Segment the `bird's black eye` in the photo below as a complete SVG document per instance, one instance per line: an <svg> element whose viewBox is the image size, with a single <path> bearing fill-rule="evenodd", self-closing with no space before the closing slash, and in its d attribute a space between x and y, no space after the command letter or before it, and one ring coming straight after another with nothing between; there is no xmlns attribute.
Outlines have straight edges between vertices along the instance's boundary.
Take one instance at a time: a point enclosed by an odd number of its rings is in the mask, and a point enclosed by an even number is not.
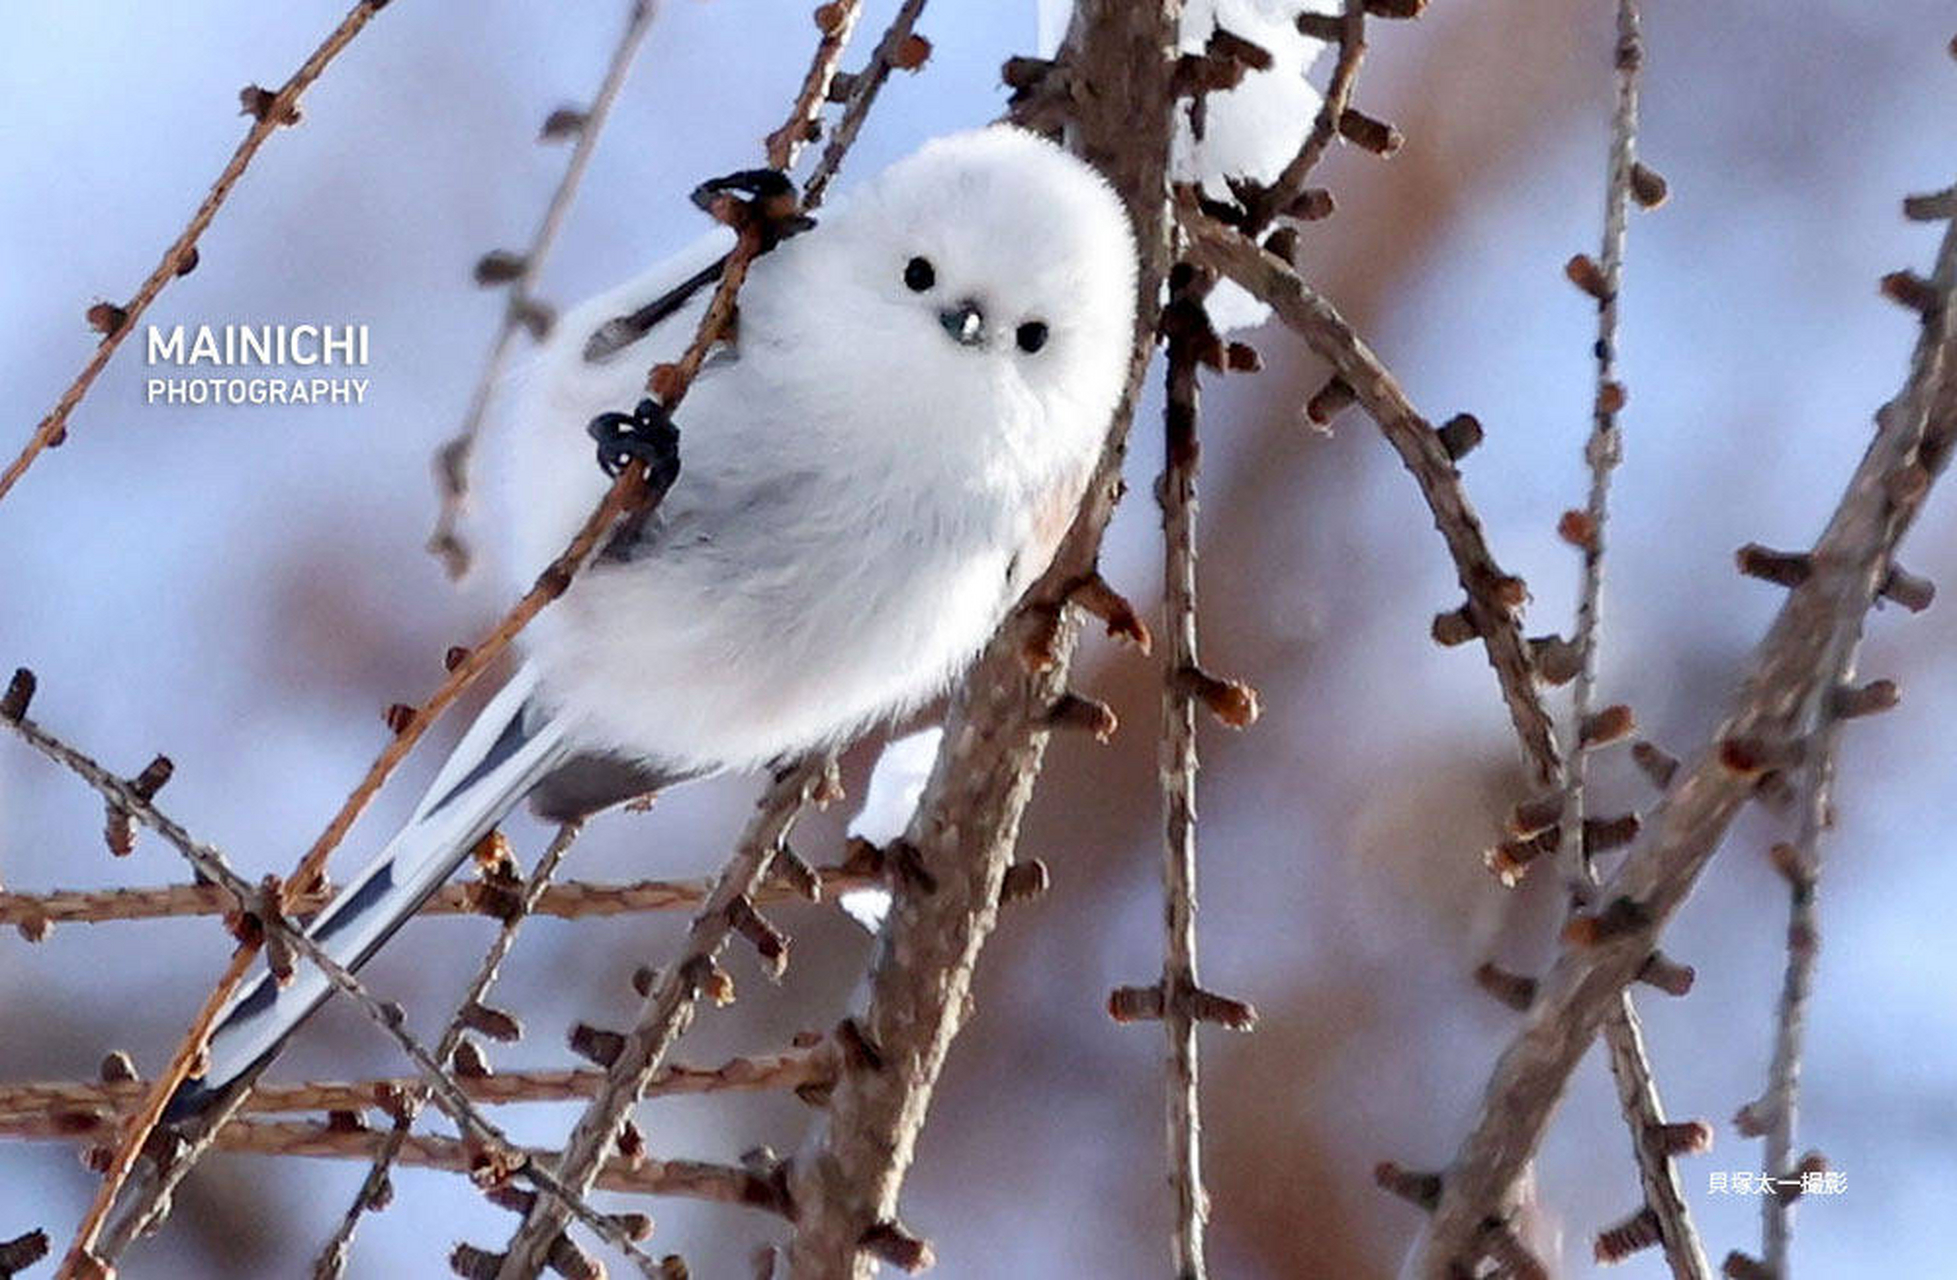
<svg viewBox="0 0 1957 1280"><path fill-rule="evenodd" d="M1028 353L1035 353L1045 345L1049 335L1048 325L1039 321L1029 321L1020 325L1016 331L1016 341L1020 349Z"/></svg>
<svg viewBox="0 0 1957 1280"><path fill-rule="evenodd" d="M922 256L910 258L906 265L903 278L908 288L915 292L924 292L935 285L935 271L930 261Z"/></svg>

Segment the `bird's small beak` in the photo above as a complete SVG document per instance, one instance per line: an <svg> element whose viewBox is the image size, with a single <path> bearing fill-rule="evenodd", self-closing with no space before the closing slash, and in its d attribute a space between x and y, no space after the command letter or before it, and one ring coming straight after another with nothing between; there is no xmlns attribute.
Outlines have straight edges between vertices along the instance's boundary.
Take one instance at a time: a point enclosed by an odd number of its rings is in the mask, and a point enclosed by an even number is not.
<svg viewBox="0 0 1957 1280"><path fill-rule="evenodd" d="M949 335L961 345L971 347L982 345L986 335L984 314L976 302L966 299L952 308L939 312L940 324Z"/></svg>

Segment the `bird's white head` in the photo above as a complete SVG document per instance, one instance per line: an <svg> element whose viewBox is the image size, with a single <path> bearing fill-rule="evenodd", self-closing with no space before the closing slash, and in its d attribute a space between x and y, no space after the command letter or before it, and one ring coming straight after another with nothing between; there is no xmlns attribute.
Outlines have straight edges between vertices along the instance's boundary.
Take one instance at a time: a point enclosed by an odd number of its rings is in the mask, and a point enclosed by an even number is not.
<svg viewBox="0 0 1957 1280"><path fill-rule="evenodd" d="M1097 447L1126 376L1133 334L1136 268L1134 240L1124 208L1108 184L1085 162L1033 134L1007 125L939 138L886 170L816 228L757 264L756 289L743 295L742 344L776 342L833 373L832 393L895 408L933 441L955 447L961 436L993 435L964 442L994 449L1002 442L1023 467L1070 463Z"/></svg>

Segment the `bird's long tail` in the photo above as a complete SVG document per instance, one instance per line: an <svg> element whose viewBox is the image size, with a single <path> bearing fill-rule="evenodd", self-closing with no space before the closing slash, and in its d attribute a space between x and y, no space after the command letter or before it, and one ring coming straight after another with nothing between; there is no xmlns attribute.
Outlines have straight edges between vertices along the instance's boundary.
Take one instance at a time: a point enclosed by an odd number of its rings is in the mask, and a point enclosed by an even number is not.
<svg viewBox="0 0 1957 1280"><path fill-rule="evenodd" d="M360 874L346 884L312 922L305 932L343 966L356 970L445 882L469 852L567 752L562 722L526 723L527 702L537 679L527 665L493 698L461 740L404 827ZM268 972L241 990L221 1013L209 1043L208 1067L200 1077L185 1082L173 1097L164 1116L167 1123L194 1116L267 1061L333 990L324 973L301 957L287 986L280 988Z"/></svg>

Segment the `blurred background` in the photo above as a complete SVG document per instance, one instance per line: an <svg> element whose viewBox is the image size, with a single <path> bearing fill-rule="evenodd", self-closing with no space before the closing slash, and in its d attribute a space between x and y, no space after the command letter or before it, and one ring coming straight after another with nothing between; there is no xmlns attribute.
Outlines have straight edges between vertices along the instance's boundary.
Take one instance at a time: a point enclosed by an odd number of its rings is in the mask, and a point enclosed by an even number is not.
<svg viewBox="0 0 1957 1280"><path fill-rule="evenodd" d="M453 592L422 545L436 509L427 459L459 421L503 302L468 282L479 254L524 243L565 159L533 139L549 110L589 99L627 5L392 4L306 95L304 125L273 136L150 323L366 323L373 381L362 408L146 406L139 334L0 512L0 663L38 672L37 718L124 771L164 750L178 763L165 807L251 875L287 870L385 740L381 708L431 691L446 647L472 639L507 602L493 583ZM1259 1006L1257 1034L1204 1042L1214 1270L1227 1277L1391 1275L1419 1216L1370 1185L1375 1160L1434 1168L1451 1154L1514 1018L1470 985L1480 959L1540 970L1557 910L1545 882L1505 894L1479 861L1522 780L1492 677L1476 649L1436 650L1426 627L1459 593L1411 482L1358 412L1315 434L1297 408L1325 374L1280 331L1255 337L1269 368L1209 390L1202 508L1204 645L1210 665L1262 690L1265 718L1241 736L1204 725L1202 957L1206 984ZM1703 742L1782 593L1732 572L1736 545L1806 546L1866 442L1872 410L1899 387L1916 324L1874 289L1882 272L1929 263L1936 229L1900 219L1900 196L1949 184L1957 165L1957 84L1947 3L1648 2L1643 157L1672 181L1670 203L1633 221L1622 314L1626 460L1616 479L1601 690L1676 754ZM1304 233L1306 273L1359 324L1430 418L1474 411L1489 437L1463 468L1502 562L1532 586L1531 632L1567 629L1578 568L1554 521L1581 498L1595 312L1560 267L1600 238L1613 5L1437 2L1419 24L1377 23L1357 103L1408 136L1393 161L1344 150L1319 171L1340 211ZM1125 727L1111 747L1057 740L1022 842L1053 869L1053 891L1004 915L904 1195L905 1221L936 1244L942 1277L1155 1275L1167 1266L1158 1031L1108 1022L1105 993L1159 969L1154 664L1090 637L1076 686L1113 704ZM1925 616L1876 615L1862 670L1901 681L1902 708L1849 729L1822 892L1823 952L1810 1026L1800 1138L1847 1174L1845 1193L1802 1202L1794 1258L1802 1275L1944 1274L1947 1189L1957 1174L1957 966L1948 944L1957 677L1945 602ZM15 0L0 81L0 367L14 448L92 350L84 308L124 298L175 233L238 138L237 88L279 82L343 13L342 0L113 6ZM702 228L684 193L701 177L752 164L807 63L808 0L668 0L613 118L541 292L568 304L686 243ZM1779 827L1749 814L1665 941L1700 977L1689 1000L1638 995L1669 1110L1716 1122L1717 1146L1682 1169L1710 1254L1757 1246L1757 1201L1708 1193L1708 1172L1760 1170L1729 1117L1763 1085L1783 955L1785 892L1763 854ZM228 953L221 929L199 920L58 926L41 945L0 937L0 1079L88 1078L111 1047L157 1072ZM217 1155L200 1165L164 1234L130 1255L127 1275L232 1277L304 1275L365 1165ZM495 1000L527 1018L527 1039L490 1055L499 1068L561 1063L570 1022L626 1023L633 967L670 955L685 921L675 914L529 924ZM181 882L185 869L153 838L112 862L93 795L18 743L0 742L0 881L17 890ZM930 65L891 84L844 174L859 179L930 136L998 115L1000 60L1035 44L1033 1L929 8ZM737 953L740 1004L704 1015L676 1058L707 1063L833 1024L869 953L868 939L831 909L786 908L797 963L774 989ZM1560 1274L1590 1274L1590 1234L1637 1206L1637 1181L1605 1066L1594 1052L1565 1101L1537 1166L1544 1205L1565 1236ZM595 880L703 873L719 864L756 784L728 778L595 823L566 872ZM438 1274L453 1241L498 1246L513 1224L456 1176L398 1170L395 1207L364 1222L351 1275ZM727 1160L759 1142L792 1152L813 1116L790 1097L652 1100L638 1114L653 1154ZM420 921L368 972L426 1031L449 1011L494 928L482 918ZM42 1225L64 1240L96 1185L67 1146L0 1144L0 1239ZM1145 408L1104 569L1139 604L1157 598L1159 418ZM779 1223L745 1212L662 1200L654 1252L680 1251L703 1277L737 1276ZM281 1079L397 1073L394 1052L356 1016L331 1008L273 1071ZM441 744L419 751L342 852L341 869L363 860L432 772ZM1948 583L1957 573L1953 503L1938 495L1906 551L1910 568ZM1650 800L1621 752L1600 757L1601 813ZM572 1112L533 1104L498 1115L524 1141L557 1140ZM802 829L803 855L833 862L854 800ZM850 67L896 6L873 0ZM527 819L509 828L527 862L545 833ZM1621 1271L1663 1275L1653 1252Z"/></svg>

